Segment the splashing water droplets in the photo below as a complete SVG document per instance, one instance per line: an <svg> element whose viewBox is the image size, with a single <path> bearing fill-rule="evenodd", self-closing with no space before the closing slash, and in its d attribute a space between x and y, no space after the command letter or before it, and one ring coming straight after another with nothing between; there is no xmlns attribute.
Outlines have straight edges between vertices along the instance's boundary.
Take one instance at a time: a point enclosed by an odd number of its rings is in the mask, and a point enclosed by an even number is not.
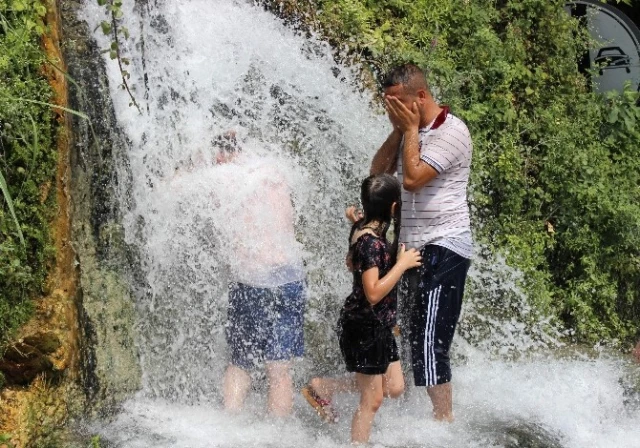
<svg viewBox="0 0 640 448"><path fill-rule="evenodd" d="M366 176L371 157L390 129L386 118L371 109L372 96L359 92L354 69L336 65L326 43L298 36L265 11L250 4L231 0L166 0L135 6L129 1L123 5L126 27L133 32L129 47L131 81L144 113L140 115L118 88L119 74L114 64L106 63L116 115L129 144L128 160L119 161L119 178L132 180L119 183L126 240L139 250L145 282L137 285L138 338L143 374L143 390L129 401L111 424L97 429L118 446L168 446L191 447L230 446L338 446L348 441L348 418L332 429L321 427L299 397L296 403L296 418L286 424L265 420L263 379L257 374L257 389L250 397L247 414L231 417L220 410L220 383L227 360L224 332L230 264L244 262L228 243L233 232L243 234L243 207L261 207L270 246L281 244L269 224L272 211L251 197L263 184L281 176L291 191L297 242L285 243L304 260L309 289L308 313L305 317L306 359L294 365L298 384L317 372L339 371L339 355L333 327L343 300L350 291L350 275L343 265L348 228L343 216L345 206L356 203L361 180ZM629 446L640 437L631 422L638 412L622 408L617 375L623 370L619 362L607 359L572 361L554 359L508 361L512 355L533 348L555 348L562 335L559 329L534 312L516 286L518 273L491 257L475 260L456 349L454 380L459 422L447 429L429 421L427 397L415 389L406 400L383 405L372 439L387 446L423 446L426 440L437 446L515 446L504 437L513 427L549 438L548 446L603 446L617 436L618 446ZM244 157L252 162L217 164L214 138L234 129ZM101 22L103 10L88 0L84 13L91 29ZM342 397L337 400L348 414L355 405L355 397ZM251 170L252 163L273 168ZM515 383L519 394L516 400L512 392ZM568 417L571 408L582 410ZM552 389L555 395L540 399ZM619 431L612 437L611 425Z"/></svg>

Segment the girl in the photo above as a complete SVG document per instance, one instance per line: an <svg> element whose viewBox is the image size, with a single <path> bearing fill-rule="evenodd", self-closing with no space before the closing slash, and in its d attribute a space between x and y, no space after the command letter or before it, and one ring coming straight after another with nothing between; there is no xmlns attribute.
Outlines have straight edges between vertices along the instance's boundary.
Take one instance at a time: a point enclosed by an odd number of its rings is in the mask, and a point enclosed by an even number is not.
<svg viewBox="0 0 640 448"><path fill-rule="evenodd" d="M362 184L361 194L364 216L355 223L351 229L347 263L353 271L353 290L344 302L339 321L339 344L348 372L355 372L355 377L347 379L314 378L301 392L324 420L335 421L336 416L331 407L330 400L334 393L356 389L360 394L360 403L352 419L351 443L368 443L372 423L385 395L396 399L404 390L404 381L393 331L396 321L397 300L396 295L396 285L406 270L420 266L421 256L414 248L406 252L402 246L398 251L398 237L400 228L401 188L396 178L387 174L367 177ZM394 224L394 239L391 244L385 239L392 220Z"/></svg>

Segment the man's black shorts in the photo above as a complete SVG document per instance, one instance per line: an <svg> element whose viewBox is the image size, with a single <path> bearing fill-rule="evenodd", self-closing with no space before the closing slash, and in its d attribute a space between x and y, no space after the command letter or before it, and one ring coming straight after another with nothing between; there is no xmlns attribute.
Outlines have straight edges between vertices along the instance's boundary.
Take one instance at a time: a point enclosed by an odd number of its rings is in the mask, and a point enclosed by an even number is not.
<svg viewBox="0 0 640 448"><path fill-rule="evenodd" d="M426 245L421 250L422 266L407 272L403 278L402 297L408 316L408 335L411 347L412 369L416 386L431 386L451 381L451 371L449 359L449 351L461 310L466 277L470 264L469 260L444 247L433 245ZM405 321L403 331L407 330Z"/></svg>

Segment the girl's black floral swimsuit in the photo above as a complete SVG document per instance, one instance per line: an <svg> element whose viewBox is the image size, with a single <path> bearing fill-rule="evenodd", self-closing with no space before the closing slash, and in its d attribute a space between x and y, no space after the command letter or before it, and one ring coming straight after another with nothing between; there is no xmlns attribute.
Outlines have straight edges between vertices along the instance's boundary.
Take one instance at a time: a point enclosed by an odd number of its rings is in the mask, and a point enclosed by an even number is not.
<svg viewBox="0 0 640 448"><path fill-rule="evenodd" d="M353 291L347 298L342 309L339 325L340 329L340 346L348 371L374 375L385 373L390 362L399 360L397 346L391 329L396 325L397 304L396 286L381 300L375 305L370 304L365 295L362 280L362 273L376 266L379 272L378 278L384 277L392 267L389 242L373 234L365 233L350 247L353 267Z"/></svg>

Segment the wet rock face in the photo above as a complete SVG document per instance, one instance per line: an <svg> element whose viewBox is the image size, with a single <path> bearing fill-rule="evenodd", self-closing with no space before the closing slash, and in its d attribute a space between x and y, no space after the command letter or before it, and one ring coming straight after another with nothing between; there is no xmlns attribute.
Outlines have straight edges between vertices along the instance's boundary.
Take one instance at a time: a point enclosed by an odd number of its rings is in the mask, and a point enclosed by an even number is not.
<svg viewBox="0 0 640 448"><path fill-rule="evenodd" d="M135 313L130 285L138 272L135 252L124 243L120 218L121 205L116 196L116 188L129 182L128 175L115 169L115 161L127 159L127 143L116 123L103 60L91 31L79 15L83 2L79 0L63 0L59 3L62 32L62 50L69 75L75 81L69 92L69 107L90 116L90 121L71 116L70 168L71 174L70 184L72 231L72 242L77 258L79 286L76 296L80 345L80 374L89 407L102 413L112 408L140 387L140 370L134 335Z"/></svg>
<svg viewBox="0 0 640 448"><path fill-rule="evenodd" d="M551 433L539 425L534 423L513 421L514 422L505 422L497 423L491 431L495 433L498 444L507 448L564 448L560 441L560 437Z"/></svg>

